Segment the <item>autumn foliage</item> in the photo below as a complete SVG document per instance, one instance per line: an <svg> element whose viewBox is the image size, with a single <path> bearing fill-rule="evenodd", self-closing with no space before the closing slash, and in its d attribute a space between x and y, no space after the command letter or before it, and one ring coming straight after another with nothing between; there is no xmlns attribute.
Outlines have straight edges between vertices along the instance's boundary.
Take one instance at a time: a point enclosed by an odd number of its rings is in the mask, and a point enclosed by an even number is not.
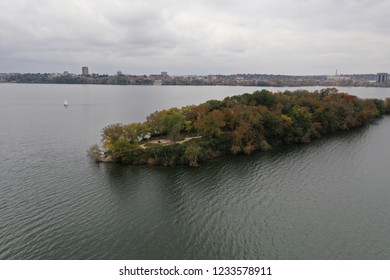
<svg viewBox="0 0 390 280"><path fill-rule="evenodd" d="M159 111L149 115L144 123L130 124L124 125L120 124L110 125L104 128L102 132L102 141L108 153L112 155L119 162L133 164L155 164L164 165L187 164L193 166L197 166L199 162L223 155L232 154L250 154L255 151L267 151L276 146L287 145L295 143L306 143L327 134L337 131L349 130L366 124L383 114L390 114L390 99L383 100L375 99L360 99L355 96L339 92L333 88L314 92L310 92L302 90L293 92L273 93L267 90L255 91L254 93L228 97L220 101L216 100L211 100L196 106L190 106ZM146 143L154 138L161 139L170 139L171 145L156 145L141 149L139 144ZM182 144L175 144L179 139L193 136L201 136Z"/></svg>

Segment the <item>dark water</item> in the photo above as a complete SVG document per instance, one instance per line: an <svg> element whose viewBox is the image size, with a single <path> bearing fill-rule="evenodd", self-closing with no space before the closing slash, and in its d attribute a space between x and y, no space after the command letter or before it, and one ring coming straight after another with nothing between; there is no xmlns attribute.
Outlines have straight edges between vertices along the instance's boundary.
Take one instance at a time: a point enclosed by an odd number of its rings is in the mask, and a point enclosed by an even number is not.
<svg viewBox="0 0 390 280"><path fill-rule="evenodd" d="M91 144L98 143L100 130L106 125L117 122L143 121L148 114L158 109L194 104L238 93L251 92L255 88L229 87L140 87L0 84L0 259L390 259L390 118L385 117L364 128L331 136L307 145L294 146L264 154L219 159L195 169L184 167L167 168L136 167L94 164L86 156L86 151ZM390 97L390 89L351 88L346 90L363 97ZM67 109L62 105L65 98L71 103Z"/></svg>

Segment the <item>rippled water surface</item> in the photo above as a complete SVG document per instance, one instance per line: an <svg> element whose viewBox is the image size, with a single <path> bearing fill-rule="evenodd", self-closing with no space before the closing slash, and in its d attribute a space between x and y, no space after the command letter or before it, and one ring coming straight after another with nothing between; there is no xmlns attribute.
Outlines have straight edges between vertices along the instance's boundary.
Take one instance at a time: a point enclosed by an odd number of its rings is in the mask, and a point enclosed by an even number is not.
<svg viewBox="0 0 390 280"><path fill-rule="evenodd" d="M224 158L209 162L196 169L185 167L166 168L160 167L136 167L96 164L86 157L87 148L100 140L100 131L105 125L118 122L143 121L148 114L159 109L198 103L211 99L220 99L228 95L251 92L256 88L228 87L138 87L63 85L28 85L0 84L0 259L390 259L390 117L385 117L364 128L327 137L307 145L301 145L248 156ZM390 97L390 89L342 88L361 97ZM65 98L71 103L67 109L62 106Z"/></svg>

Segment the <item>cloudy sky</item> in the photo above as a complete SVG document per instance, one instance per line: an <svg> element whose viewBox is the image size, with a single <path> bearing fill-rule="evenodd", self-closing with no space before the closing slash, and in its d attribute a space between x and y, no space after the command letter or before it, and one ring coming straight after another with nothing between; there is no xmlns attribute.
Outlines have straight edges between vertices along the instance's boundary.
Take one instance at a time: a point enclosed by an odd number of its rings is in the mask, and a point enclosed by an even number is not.
<svg viewBox="0 0 390 280"><path fill-rule="evenodd" d="M254 73L277 74L333 74L337 68L340 73L363 73L390 72L390 0L195 0L47 0L0 0L0 72L81 72L81 66L89 66L90 72L114 74L118 69L127 74L149 74L167 71L171 74L213 74Z"/></svg>

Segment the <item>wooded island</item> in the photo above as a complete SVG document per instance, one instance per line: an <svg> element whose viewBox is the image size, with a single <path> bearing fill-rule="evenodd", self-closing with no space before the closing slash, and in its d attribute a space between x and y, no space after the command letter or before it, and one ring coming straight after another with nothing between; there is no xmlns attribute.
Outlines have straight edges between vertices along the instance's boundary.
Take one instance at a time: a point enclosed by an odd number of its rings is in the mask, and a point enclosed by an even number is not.
<svg viewBox="0 0 390 280"><path fill-rule="evenodd" d="M173 166L177 164L184 164L192 166L198 166L202 162L225 155L250 154L255 151L266 151L278 146L309 142L324 135L337 131L347 130L361 126L384 114L390 114L390 99L360 99L355 96L344 93L340 93L334 88L328 88L320 91L310 92L303 90L291 92L275 93L265 90L229 97L222 100L210 100L197 106L193 105L154 112L148 116L144 123L114 124L104 127L101 134L105 153L99 156L97 145L91 147L90 154L95 155L98 162L116 162L125 164L144 165L156 165Z"/></svg>

